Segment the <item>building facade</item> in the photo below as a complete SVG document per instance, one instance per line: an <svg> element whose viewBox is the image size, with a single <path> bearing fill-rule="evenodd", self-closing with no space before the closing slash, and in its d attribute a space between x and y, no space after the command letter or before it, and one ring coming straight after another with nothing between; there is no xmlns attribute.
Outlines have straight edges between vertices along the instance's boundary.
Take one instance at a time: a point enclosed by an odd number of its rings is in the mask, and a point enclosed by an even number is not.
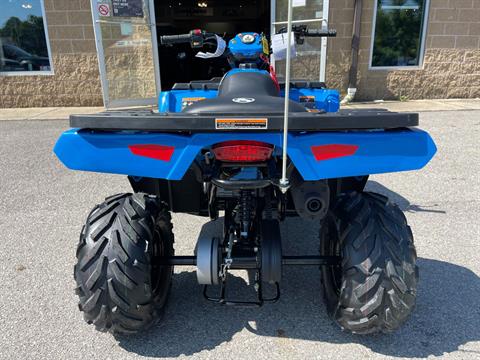
<svg viewBox="0 0 480 360"><path fill-rule="evenodd" d="M131 13L134 25L102 26L103 44L111 44L110 50L99 52L96 44L92 12L99 16L114 16L116 2L91 0L39 0L21 1L13 0L6 3L4 13L0 17L0 107L99 106L104 105L105 87L110 87L110 96L116 92L146 94L156 93L152 83L155 73L153 63L159 60L163 87L170 73L180 72L171 61L167 67L160 62L170 55L160 52L160 60L145 54L139 57L139 43L145 49L144 40L135 37L138 14ZM357 100L397 99L480 98L480 0L363 0L358 45ZM326 63L326 82L329 87L338 88L344 94L349 86L349 73L352 62L352 34L354 26L355 0L330 0L328 11L329 27L338 30L337 38L328 40ZM217 1L204 1L207 9L197 9L200 3L196 1L177 10L165 2L150 0L130 0L131 3L155 5L156 33L163 34L174 29L168 18L174 15L176 28L195 27L197 17L220 32L233 19L241 25L243 16L253 24L257 18L247 19L248 14L254 11L239 12L242 1L224 2L216 8ZM307 54L304 61L297 61L293 73L299 77L318 76L322 62L319 57L320 42L313 42L298 55ZM245 8L257 9L258 21L272 22L271 16L285 4L286 0L258 4L260 0L245 1ZM306 0L307 17L326 17L325 0ZM209 75L208 71L200 69L191 76ZM102 88L102 73L100 69L107 69ZM137 79L133 87L128 77ZM99 57L105 66L99 68ZM154 40L149 49L157 46Z"/></svg>
<svg viewBox="0 0 480 360"><path fill-rule="evenodd" d="M425 24L424 49L419 59L420 65L412 68L399 66L398 70L393 67L382 69L376 69L371 66L374 28L375 8L376 0L364 0L361 24L357 95L357 99L363 100L390 99L480 98L480 0L431 0L426 15L427 23ZM342 89L347 88L352 36L353 0L331 1L331 26L338 29L339 37L329 43L328 68L329 85Z"/></svg>

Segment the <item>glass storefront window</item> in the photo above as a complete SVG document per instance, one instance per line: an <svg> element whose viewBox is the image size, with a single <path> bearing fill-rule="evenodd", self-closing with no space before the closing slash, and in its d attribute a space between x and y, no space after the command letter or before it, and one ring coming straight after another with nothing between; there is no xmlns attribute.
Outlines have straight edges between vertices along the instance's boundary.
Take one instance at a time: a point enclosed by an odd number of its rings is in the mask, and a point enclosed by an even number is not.
<svg viewBox="0 0 480 360"><path fill-rule="evenodd" d="M301 20L323 18L323 0L306 0L305 5L306 6L296 7L293 8L293 20ZM286 21L288 16L288 0L276 0L276 17L277 21Z"/></svg>
<svg viewBox="0 0 480 360"><path fill-rule="evenodd" d="M428 6L429 0L377 0L374 34L372 47L371 68L386 67L416 67L420 66L422 62L425 32L425 24L427 20Z"/></svg>
<svg viewBox="0 0 480 360"><path fill-rule="evenodd" d="M48 43L43 0L0 0L1 4L0 19L0 75L4 73L23 74L24 72L33 73L50 73L52 69L52 63Z"/></svg>
<svg viewBox="0 0 480 360"><path fill-rule="evenodd" d="M291 71L291 75L293 79L299 79L311 81L318 81L320 77L322 59L321 54L322 40L319 38L306 38L303 45L296 45L297 56L292 60ZM323 10L324 0L306 0L305 6L297 7L293 7L293 20L306 20L309 29L319 29L326 24L319 21L310 21L323 19L325 14ZM288 0L276 0L275 22L286 22L288 17ZM280 80L285 74L285 60L275 61L275 68ZM275 25L275 33L287 26L286 24Z"/></svg>

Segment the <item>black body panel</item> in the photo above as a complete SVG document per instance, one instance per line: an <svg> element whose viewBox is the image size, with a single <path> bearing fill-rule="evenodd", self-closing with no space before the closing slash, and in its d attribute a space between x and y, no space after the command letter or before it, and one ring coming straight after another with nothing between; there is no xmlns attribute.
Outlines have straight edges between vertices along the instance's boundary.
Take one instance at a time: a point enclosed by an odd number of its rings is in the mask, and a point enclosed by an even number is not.
<svg viewBox="0 0 480 360"><path fill-rule="evenodd" d="M284 109L284 98L279 97L279 91L270 76L262 73L252 72L247 72L243 73L235 73L224 78L219 85L218 97L197 102L185 108L184 113L195 114L228 114L251 113L260 114L264 113L279 114L283 113ZM307 112L306 108L302 105L294 101L290 101L290 112Z"/></svg>
<svg viewBox="0 0 480 360"><path fill-rule="evenodd" d="M272 96L277 97L279 96L279 92L274 83L271 77L265 74L256 72L244 72L246 73L239 72L225 77L220 84L218 96L221 97L238 97L243 96L247 97L264 96Z"/></svg>
<svg viewBox="0 0 480 360"><path fill-rule="evenodd" d="M265 113L274 114L283 114L284 108L284 99L277 96L272 96L258 95L253 92L246 100L253 102L248 103L238 103L233 100L236 98L241 98L241 95L232 94L199 101L185 108L183 113L188 114L211 114L226 115L244 113L244 112L259 114ZM307 111L305 107L294 101L290 101L290 112L301 112L305 113Z"/></svg>

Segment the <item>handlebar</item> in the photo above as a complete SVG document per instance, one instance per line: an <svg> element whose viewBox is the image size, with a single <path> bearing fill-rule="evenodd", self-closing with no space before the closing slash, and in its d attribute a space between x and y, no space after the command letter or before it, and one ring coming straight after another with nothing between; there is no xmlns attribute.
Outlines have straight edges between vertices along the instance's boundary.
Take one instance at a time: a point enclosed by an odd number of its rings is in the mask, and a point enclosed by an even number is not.
<svg viewBox="0 0 480 360"><path fill-rule="evenodd" d="M173 35L169 35L161 36L160 39L160 43L163 45L170 45L177 44L190 43L192 39L192 35L189 33L190 34Z"/></svg>
<svg viewBox="0 0 480 360"><path fill-rule="evenodd" d="M333 29L322 29L318 30L318 29L311 30L305 25L292 25L292 31L294 34L297 44L303 45L306 37L336 37L337 31ZM279 30L278 34L279 33L287 33L288 29L284 27Z"/></svg>
<svg viewBox="0 0 480 360"><path fill-rule="evenodd" d="M208 33L201 30L197 29L191 31L187 34L175 35L166 35L160 37L160 41L161 45L187 44L190 44L192 48L202 48L207 41L212 38L215 38L215 34Z"/></svg>
<svg viewBox="0 0 480 360"><path fill-rule="evenodd" d="M208 33L202 30L196 29L187 34L173 35L165 35L160 37L160 41L161 45L190 44L194 48L202 48L210 39L215 38L215 34ZM336 37L337 33L336 30L330 29L308 29L306 25L293 25L292 30L298 44L304 44L304 37ZM287 28L281 28L278 33L287 33Z"/></svg>
<svg viewBox="0 0 480 360"><path fill-rule="evenodd" d="M308 29L310 30L306 30L304 34L305 37L336 37L337 33L337 31L333 29L329 29L323 30L325 29L320 30L316 29L312 30Z"/></svg>

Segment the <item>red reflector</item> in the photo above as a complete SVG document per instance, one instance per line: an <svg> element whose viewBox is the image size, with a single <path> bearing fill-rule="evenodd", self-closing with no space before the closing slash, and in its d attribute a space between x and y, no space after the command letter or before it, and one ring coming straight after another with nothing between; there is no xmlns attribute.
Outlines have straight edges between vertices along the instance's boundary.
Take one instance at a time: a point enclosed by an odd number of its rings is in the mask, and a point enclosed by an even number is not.
<svg viewBox="0 0 480 360"><path fill-rule="evenodd" d="M212 150L217 160L228 162L259 162L268 160L272 156L273 150L273 145L261 142L253 141L227 141L214 145Z"/></svg>
<svg viewBox="0 0 480 360"><path fill-rule="evenodd" d="M135 155L154 159L168 162L170 161L175 149L175 148L171 146L167 146L150 144L140 144L138 145L130 145L129 148L131 152Z"/></svg>
<svg viewBox="0 0 480 360"><path fill-rule="evenodd" d="M313 154L318 162L319 161L337 158L354 155L360 146L354 145L330 144L332 145L328 145L312 146L311 149Z"/></svg>

